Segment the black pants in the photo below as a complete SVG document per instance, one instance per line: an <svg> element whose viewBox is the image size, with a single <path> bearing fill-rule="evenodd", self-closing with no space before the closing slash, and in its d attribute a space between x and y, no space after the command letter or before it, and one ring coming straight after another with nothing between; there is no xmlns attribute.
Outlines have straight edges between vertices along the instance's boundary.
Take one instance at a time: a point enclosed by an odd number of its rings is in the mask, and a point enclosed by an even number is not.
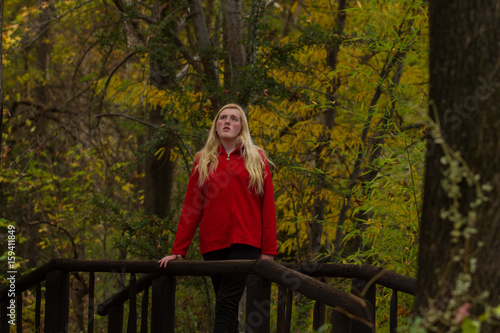
<svg viewBox="0 0 500 333"><path fill-rule="evenodd" d="M215 310L216 314L214 330L213 333L233 333L238 332L238 316L239 304L246 285L247 275L232 275L217 275L211 276L212 281L216 297L216 306ZM248 245L240 244L233 244L231 247L206 253L202 256L206 261L215 260L227 260L250 259L258 259L260 255L260 249Z"/></svg>

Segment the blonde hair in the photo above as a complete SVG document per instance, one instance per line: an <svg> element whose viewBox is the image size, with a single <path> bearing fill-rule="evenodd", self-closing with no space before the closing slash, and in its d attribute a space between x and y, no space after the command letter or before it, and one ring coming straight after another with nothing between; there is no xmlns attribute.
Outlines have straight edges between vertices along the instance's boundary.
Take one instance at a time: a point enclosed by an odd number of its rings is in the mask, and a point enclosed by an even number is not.
<svg viewBox="0 0 500 333"><path fill-rule="evenodd" d="M230 108L238 110L240 115L241 127L240 133L236 139L235 144L237 148L243 147L242 154L246 168L249 173L249 182L248 186L249 190L261 195L264 191L264 179L267 175L265 173L265 162L267 159L264 150L253 143L250 133L247 118L241 106L234 104L227 104L218 111L213 121L206 144L197 154L198 162L195 171L197 170L199 174L198 186L203 186L208 179L210 175L214 173L218 164L218 151L221 144L219 137L216 131L216 124L220 114L224 110Z"/></svg>

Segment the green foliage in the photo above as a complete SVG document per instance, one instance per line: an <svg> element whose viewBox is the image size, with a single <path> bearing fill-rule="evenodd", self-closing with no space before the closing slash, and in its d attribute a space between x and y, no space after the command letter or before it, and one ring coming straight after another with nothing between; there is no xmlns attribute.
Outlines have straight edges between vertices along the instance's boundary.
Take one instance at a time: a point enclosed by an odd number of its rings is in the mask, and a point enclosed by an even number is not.
<svg viewBox="0 0 500 333"><path fill-rule="evenodd" d="M135 219L119 219L117 224L118 230L121 230L121 233L116 235L113 244L119 249L127 252L128 256L140 258L146 260L152 260L160 258L165 255L165 247L172 247L175 235L176 224L171 223L173 220L169 217L163 220L153 216L142 216ZM160 227L162 232L158 233Z"/></svg>
<svg viewBox="0 0 500 333"><path fill-rule="evenodd" d="M477 333L481 332L481 326L486 322L497 322L500 318L500 306L494 307L488 306L485 311L485 312L478 316L472 317L469 311L471 304L469 303L464 303L456 313L450 313L454 316L455 326L451 329L464 333ZM409 332L414 333L424 333L428 332L425 325L426 319L418 316L409 327Z"/></svg>

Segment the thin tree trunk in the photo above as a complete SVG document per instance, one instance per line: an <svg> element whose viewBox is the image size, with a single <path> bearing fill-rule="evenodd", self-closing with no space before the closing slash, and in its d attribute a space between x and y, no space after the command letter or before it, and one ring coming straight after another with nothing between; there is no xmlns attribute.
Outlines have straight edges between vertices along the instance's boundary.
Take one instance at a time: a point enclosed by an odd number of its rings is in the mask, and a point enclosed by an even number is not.
<svg viewBox="0 0 500 333"><path fill-rule="evenodd" d="M218 71L216 61L214 57L213 46L211 42L205 16L202 5L201 0L190 0L191 18L193 24L199 52L205 75L206 81L220 87L221 83L218 75Z"/></svg>
<svg viewBox="0 0 500 333"><path fill-rule="evenodd" d="M329 142L331 138L331 131L335 124L337 102L336 93L340 86L340 79L337 77L333 77L326 91L328 107L325 110L323 116L323 131L318 139L320 143L315 150L315 168L324 172L319 175L319 181L315 191L317 194L314 200L313 207L313 217L310 223L310 232L309 237L310 251L313 256L322 252L322 245L323 223L325 215L325 210L327 202L322 196L322 192L326 190L328 186L328 181L326 178L326 167L325 160L329 154L325 156L323 151L328 148ZM346 0L339 0L337 5L336 26L334 34L340 36L344 30L346 18ZM340 48L340 41L336 44L326 46L327 56L325 61L332 71L336 70L338 62L338 55Z"/></svg>
<svg viewBox="0 0 500 333"><path fill-rule="evenodd" d="M51 15L50 5L39 2L39 7L45 6L41 11L38 17L37 40L35 46L36 57L35 60L35 67L41 77L36 82L33 96L36 102L40 105L47 106L48 98L46 85L47 71L49 64L50 53L51 49L47 41L49 40L49 23ZM36 267L40 252L38 247L39 237L39 224L34 224L24 223L23 227L26 239L24 246L24 255L27 260L27 267L30 268ZM37 109L33 107L32 109L34 113L39 113L34 124L36 129L34 133L40 146L44 144L44 139L47 134L46 125L47 120L45 108ZM44 220L42 213L33 213L36 220ZM43 147L45 150L47 147Z"/></svg>
<svg viewBox="0 0 500 333"><path fill-rule="evenodd" d="M191 19L193 23L194 30L197 42L197 49L198 49L203 67L204 77L204 86L207 91L216 91L221 85L217 64L217 60L215 56L214 47L210 39L209 32L208 34L209 29L202 5L201 0L190 0ZM213 105L217 108L221 105L220 104L216 93L212 93L210 98Z"/></svg>
<svg viewBox="0 0 500 333"><path fill-rule="evenodd" d="M39 7L45 6L38 17L38 23L36 49L36 54L35 65L40 74L40 79L37 80L34 92L35 99L42 105L46 106L48 100L46 84L47 78L47 72L51 48L48 42L49 38L49 25L51 14L50 6L45 2L39 1ZM36 125L39 143L41 143L45 134L46 121L45 116L46 111L42 109Z"/></svg>
<svg viewBox="0 0 500 333"><path fill-rule="evenodd" d="M147 215L155 215L161 218L166 217L170 207L170 202L173 180L173 175L174 163L170 158L172 146L172 133L167 133L165 137L160 140L153 150L155 150L146 157L146 172L145 210ZM174 64L176 55L174 42L170 40L158 40L154 37L151 43L157 43L156 47L163 51L158 51L152 52L150 59L150 83L161 91L173 86L175 82L176 73ZM159 126L164 123L165 119L164 111L159 107L154 107L149 112L149 122ZM151 16L158 17L158 23L162 21L161 11L162 2L158 2L154 5L157 11ZM164 24L164 30L163 35L170 36L170 31L176 31L168 24ZM149 128L149 135L151 140L157 134L157 129ZM164 153L157 156L153 154L160 149L164 149ZM168 5L176 5L171 3Z"/></svg>
<svg viewBox="0 0 500 333"><path fill-rule="evenodd" d="M3 130L3 38L0 38L0 159L2 158L3 154L2 138ZM3 31L3 13L4 1L0 0L0 31Z"/></svg>
<svg viewBox="0 0 500 333"><path fill-rule="evenodd" d="M248 32L247 34L248 38L247 49L246 53L248 56L248 60L247 58L249 64L254 64L257 58L257 51L258 47L257 45L257 41L259 37L259 23L262 17L265 6L265 2L262 0L252 0L250 13L249 15Z"/></svg>
<svg viewBox="0 0 500 333"><path fill-rule="evenodd" d="M225 79L224 83L226 90L230 91L230 96L237 98L238 94L241 93L243 77L240 74L241 68L245 66L247 62L247 57L245 49L244 37L243 20L241 0L223 0L224 26L224 43L227 54L224 68L225 70L224 75Z"/></svg>

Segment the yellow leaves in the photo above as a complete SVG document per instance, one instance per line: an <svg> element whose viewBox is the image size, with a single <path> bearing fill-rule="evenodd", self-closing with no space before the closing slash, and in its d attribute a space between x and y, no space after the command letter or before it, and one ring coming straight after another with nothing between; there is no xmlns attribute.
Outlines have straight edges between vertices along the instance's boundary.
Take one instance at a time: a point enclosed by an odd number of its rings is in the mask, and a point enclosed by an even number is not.
<svg viewBox="0 0 500 333"><path fill-rule="evenodd" d="M157 159L160 160L165 152L166 149L163 147L162 147L156 151L154 155L157 156Z"/></svg>
<svg viewBox="0 0 500 333"><path fill-rule="evenodd" d="M19 25L17 24L12 24L14 25L7 26L4 31L3 36L3 43L5 50L9 50L13 45L18 45L21 40L21 36L20 35L16 35L14 34L17 29ZM4 57L4 66L8 64L8 60Z"/></svg>
<svg viewBox="0 0 500 333"><path fill-rule="evenodd" d="M297 248L298 247L296 239L294 237L290 237L279 243L278 250L279 253L293 253Z"/></svg>
<svg viewBox="0 0 500 333"><path fill-rule="evenodd" d="M4 10L4 17L9 19L4 20L3 23L2 39L4 56L4 65L10 61L7 58L10 49L19 47L24 33L22 30L26 29L25 23L29 22L29 18L31 14L37 12L36 6L30 7L26 7L26 6L18 8L17 6L7 6ZM13 13L8 11L14 8L17 10Z"/></svg>
<svg viewBox="0 0 500 333"><path fill-rule="evenodd" d="M176 148L171 150L170 155L170 161L176 161L177 159L182 157L183 156L179 153L179 149L177 146Z"/></svg>
<svg viewBox="0 0 500 333"><path fill-rule="evenodd" d="M118 76L113 76L108 82L108 78L101 79L95 83L96 92L102 94L105 89L106 95L106 100L120 108L126 110L125 113L142 108L148 110L158 108L166 110L169 115L174 115L180 121L188 120L189 115L184 110L183 104L185 98L192 103L195 103L202 99L202 93L181 92L169 90L161 90L149 84L145 81L134 81L131 79L125 79Z"/></svg>
<svg viewBox="0 0 500 333"><path fill-rule="evenodd" d="M132 184L128 183L125 184L121 186L122 191L126 192L127 193L131 193L134 188L134 186Z"/></svg>
<svg viewBox="0 0 500 333"><path fill-rule="evenodd" d="M179 152L178 148L177 147L175 148L170 150L169 160L172 161L176 161L179 157L183 157L182 156ZM166 151L166 148L164 147L160 147L154 154L159 161L162 158Z"/></svg>
<svg viewBox="0 0 500 333"><path fill-rule="evenodd" d="M22 75L19 75L17 78L18 83L21 85L26 85L31 79L30 73L27 72ZM21 97L19 92L16 96L16 100L19 101Z"/></svg>

